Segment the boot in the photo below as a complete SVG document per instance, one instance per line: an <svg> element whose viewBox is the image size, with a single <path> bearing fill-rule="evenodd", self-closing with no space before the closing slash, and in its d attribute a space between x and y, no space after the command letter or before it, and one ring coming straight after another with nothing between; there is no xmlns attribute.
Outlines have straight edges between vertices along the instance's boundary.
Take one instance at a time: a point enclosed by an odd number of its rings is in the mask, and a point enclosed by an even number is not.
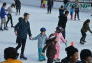
<svg viewBox="0 0 92 63"><path fill-rule="evenodd" d="M4 27L4 30L8 30L8 28L6 27Z"/></svg>
<svg viewBox="0 0 92 63"><path fill-rule="evenodd" d="M2 30L4 29L0 28L1 31L4 31Z"/></svg>
<svg viewBox="0 0 92 63"><path fill-rule="evenodd" d="M84 45L84 41L80 40L80 44Z"/></svg>
<svg viewBox="0 0 92 63"><path fill-rule="evenodd" d="M20 55L20 59L27 60L27 57L23 56L25 55Z"/></svg>

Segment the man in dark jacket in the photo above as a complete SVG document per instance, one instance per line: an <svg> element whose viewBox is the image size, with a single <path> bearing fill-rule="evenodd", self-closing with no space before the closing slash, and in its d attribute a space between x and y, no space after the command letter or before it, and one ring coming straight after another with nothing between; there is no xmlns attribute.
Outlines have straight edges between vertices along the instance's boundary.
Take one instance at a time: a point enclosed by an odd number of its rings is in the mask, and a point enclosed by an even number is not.
<svg viewBox="0 0 92 63"><path fill-rule="evenodd" d="M48 13L52 13L51 12L53 5L53 0L47 0L47 9Z"/></svg>
<svg viewBox="0 0 92 63"><path fill-rule="evenodd" d="M21 46L21 52L20 59L22 59L27 60L27 59L24 55L24 51L26 43L27 35L28 33L29 35L30 40L31 39L31 35L30 24L28 21L29 17L29 14L28 13L24 13L24 18L20 20L23 20L19 22L18 22L15 27L15 34L17 35L17 39L16 40L18 44L18 46L16 48L17 51Z"/></svg>
<svg viewBox="0 0 92 63"><path fill-rule="evenodd" d="M64 13L61 17L60 15L59 18L58 27L62 27L64 30L62 33L64 38L65 38L65 31L67 21L67 17L69 13L69 11L65 11L65 15Z"/></svg>
<svg viewBox="0 0 92 63"><path fill-rule="evenodd" d="M16 14L20 13L18 14L20 14L21 7L21 3L20 0L13 0L15 1L16 9Z"/></svg>

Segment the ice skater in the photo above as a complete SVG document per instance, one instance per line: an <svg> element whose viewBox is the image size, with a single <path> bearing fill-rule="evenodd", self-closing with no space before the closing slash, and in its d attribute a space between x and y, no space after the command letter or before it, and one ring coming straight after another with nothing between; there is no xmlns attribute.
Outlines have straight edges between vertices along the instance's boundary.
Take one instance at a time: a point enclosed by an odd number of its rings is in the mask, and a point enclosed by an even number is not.
<svg viewBox="0 0 92 63"><path fill-rule="evenodd" d="M65 9L63 5L61 5L61 7L59 9L59 16L65 15L64 14Z"/></svg>
<svg viewBox="0 0 92 63"><path fill-rule="evenodd" d="M7 4L4 2L1 8L0 13L1 23L0 30L4 31L2 30L8 30L6 26L6 19L7 15L6 11L5 7L6 9Z"/></svg>
<svg viewBox="0 0 92 63"><path fill-rule="evenodd" d="M63 28L59 27L57 27L56 30L56 32L50 35L55 35L56 36L57 44L56 42L56 47L57 53L55 55L54 59L57 63L60 59L60 53L61 45L60 47L61 43L65 43L66 47L67 45L66 44L66 40L64 38L62 34Z"/></svg>
<svg viewBox="0 0 92 63"><path fill-rule="evenodd" d="M15 4L12 4L12 5L8 7L7 11L8 13L7 17L8 17L6 24L6 27L9 27L7 26L9 21L11 21L11 27L15 27L13 25L12 13L14 13L12 9L15 8Z"/></svg>
<svg viewBox="0 0 92 63"><path fill-rule="evenodd" d="M46 60L44 55L42 55L42 51L45 45L47 39L46 30L44 27L40 29L41 33L35 37L30 40L38 40L38 53L39 61L45 61Z"/></svg>
<svg viewBox="0 0 92 63"><path fill-rule="evenodd" d="M53 6L53 0L47 0L47 13L51 13Z"/></svg>
<svg viewBox="0 0 92 63"><path fill-rule="evenodd" d="M56 47L55 46L56 46L57 41L56 41L56 37L53 35L49 37L49 39L48 40L46 40L46 44L42 51L43 53L42 55L44 55L45 51L46 50L46 56L47 56L47 63L53 63L55 55L57 53ZM47 50L46 50L47 49Z"/></svg>
<svg viewBox="0 0 92 63"><path fill-rule="evenodd" d="M64 29L62 33L64 38L65 38L65 30L67 21L67 17L69 13L69 11L65 11L65 15L64 13L61 17L60 15L59 18L58 27L62 27Z"/></svg>
<svg viewBox="0 0 92 63"><path fill-rule="evenodd" d="M24 18L20 20L23 20L21 21L20 21L16 24L15 29L15 33L17 37L16 41L18 44L16 48L17 51L21 46L21 50L20 59L28 60L26 59L28 58L24 56L24 52L26 43L27 35L28 33L30 40L32 35L31 32L30 27L30 23L28 22L29 16L31 14L25 13L24 14Z"/></svg>
<svg viewBox="0 0 92 63"><path fill-rule="evenodd" d="M79 11L80 13L79 7L80 6L76 5L75 10L74 20L76 20L76 16L78 20L80 20Z"/></svg>
<svg viewBox="0 0 92 63"><path fill-rule="evenodd" d="M69 0L63 0L64 4L64 8L67 9L68 4Z"/></svg>
<svg viewBox="0 0 92 63"><path fill-rule="evenodd" d="M74 7L73 5L70 9L70 12L71 20L73 20L74 8Z"/></svg>
<svg viewBox="0 0 92 63"><path fill-rule="evenodd" d="M16 11L16 15L20 14L18 15L20 15L21 7L21 1L19 0L13 0L15 1Z"/></svg>
<svg viewBox="0 0 92 63"><path fill-rule="evenodd" d="M80 44L83 44L87 41L85 41L87 34L86 33L88 30L91 34L92 32L92 31L91 31L89 26L90 20L91 19L87 19L83 24L82 29L81 27L81 32L82 36L80 40Z"/></svg>

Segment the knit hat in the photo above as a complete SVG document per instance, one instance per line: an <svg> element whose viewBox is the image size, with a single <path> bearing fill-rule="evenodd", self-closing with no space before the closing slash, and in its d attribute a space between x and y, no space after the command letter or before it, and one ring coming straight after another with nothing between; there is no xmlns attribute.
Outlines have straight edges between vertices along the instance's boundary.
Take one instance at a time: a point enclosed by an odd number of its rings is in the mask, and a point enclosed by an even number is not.
<svg viewBox="0 0 92 63"><path fill-rule="evenodd" d="M40 29L41 32L45 32L46 30L44 27Z"/></svg>

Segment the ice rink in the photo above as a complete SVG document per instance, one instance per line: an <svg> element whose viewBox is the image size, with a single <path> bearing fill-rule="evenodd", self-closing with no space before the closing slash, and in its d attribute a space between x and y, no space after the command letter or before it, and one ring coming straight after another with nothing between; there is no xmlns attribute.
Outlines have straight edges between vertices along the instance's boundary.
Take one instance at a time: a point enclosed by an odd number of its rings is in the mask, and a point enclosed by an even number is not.
<svg viewBox="0 0 92 63"><path fill-rule="evenodd" d="M46 32L47 36L49 36L49 34L54 33L58 22L58 18L59 14L58 9L54 9L52 10L52 14L47 14L47 9L40 8L28 6L22 6L21 13L21 15L17 15L13 14L13 21L15 26L18 21L18 18L24 15L22 14L25 12L27 12L31 14L31 15L29 20L32 34L32 37L34 37L40 33L40 29L41 27L45 27L47 31ZM92 30L92 16L90 16L91 14L91 12L80 12L80 20L75 20L77 21L71 20L70 19L70 15L68 16L68 20L66 30L66 39L68 42L68 46L70 43L70 42L74 41L75 47L76 47L80 50L85 48L90 49L92 50L92 33L91 35L88 31L86 40L87 42L83 45L82 45L79 43L81 36L80 30L83 24L83 23L86 19L90 19L91 21L90 26ZM16 41L16 36L14 32L14 29L10 27L10 23L7 25L9 26L9 30L7 31L0 31L0 61L3 61L4 60L3 55L4 55L3 53L5 52L3 52L5 48L10 47L15 47L17 46ZM38 59L38 55L37 40L29 40L29 37L28 37L26 46L25 51L25 56L29 59L25 61L26 60L21 60L25 63L47 63L45 62L39 62ZM65 44L62 43L61 46L61 59L65 57L66 55L64 50L65 48ZM0 6L1 8L1 3ZM19 52L20 54L20 49Z"/></svg>

